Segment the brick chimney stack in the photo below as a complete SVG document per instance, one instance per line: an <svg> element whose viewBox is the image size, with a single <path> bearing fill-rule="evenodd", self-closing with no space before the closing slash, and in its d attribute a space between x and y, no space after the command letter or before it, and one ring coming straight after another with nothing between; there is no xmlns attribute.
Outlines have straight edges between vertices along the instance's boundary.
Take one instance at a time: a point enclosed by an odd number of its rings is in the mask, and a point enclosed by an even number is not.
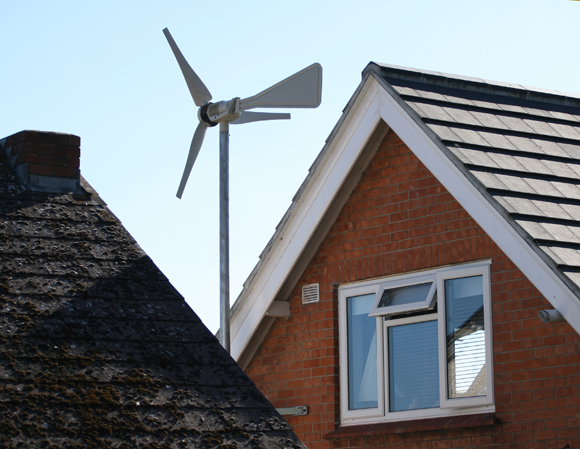
<svg viewBox="0 0 580 449"><path fill-rule="evenodd" d="M0 148L3 148L7 155L9 165L16 174L18 180L34 190L58 193L76 193L82 191L80 184L80 137L68 134L36 131L22 131L0 140Z"/></svg>

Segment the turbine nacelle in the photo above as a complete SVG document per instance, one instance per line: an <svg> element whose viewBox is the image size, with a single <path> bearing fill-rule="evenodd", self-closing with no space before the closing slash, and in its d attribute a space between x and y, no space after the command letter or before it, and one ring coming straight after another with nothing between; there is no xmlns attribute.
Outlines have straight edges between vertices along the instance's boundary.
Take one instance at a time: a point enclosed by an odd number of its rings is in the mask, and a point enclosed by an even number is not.
<svg viewBox="0 0 580 449"><path fill-rule="evenodd" d="M206 122L211 128L221 122L233 122L241 116L240 103L240 98L237 97L229 101L223 101L215 103L208 103L200 107L198 111L198 119L202 122Z"/></svg>

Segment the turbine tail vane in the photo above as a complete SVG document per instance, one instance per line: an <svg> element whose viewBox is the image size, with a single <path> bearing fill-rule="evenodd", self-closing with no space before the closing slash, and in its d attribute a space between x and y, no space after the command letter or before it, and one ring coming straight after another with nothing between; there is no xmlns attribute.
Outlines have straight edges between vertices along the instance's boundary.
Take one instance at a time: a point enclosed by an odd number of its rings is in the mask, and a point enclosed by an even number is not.
<svg viewBox="0 0 580 449"><path fill-rule="evenodd" d="M257 108L315 108L319 106L321 102L322 76L322 68L320 64L315 63L259 93L251 97L241 100L240 105L242 111Z"/></svg>

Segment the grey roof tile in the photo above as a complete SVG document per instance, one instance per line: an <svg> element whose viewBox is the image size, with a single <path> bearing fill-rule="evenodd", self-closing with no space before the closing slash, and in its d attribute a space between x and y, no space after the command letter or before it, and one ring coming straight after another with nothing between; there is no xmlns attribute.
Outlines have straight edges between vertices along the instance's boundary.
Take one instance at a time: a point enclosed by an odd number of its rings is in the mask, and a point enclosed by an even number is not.
<svg viewBox="0 0 580 449"><path fill-rule="evenodd" d="M575 221L580 221L580 206L572 204L562 203L560 203L559 206L561 209ZM552 203L548 203L546 204L550 204Z"/></svg>
<svg viewBox="0 0 580 449"><path fill-rule="evenodd" d="M564 269L562 269L562 271L576 286L580 287L580 273L578 272L571 271L567 271Z"/></svg>
<svg viewBox="0 0 580 449"><path fill-rule="evenodd" d="M550 160L544 160L543 163L554 175L558 175L560 176L574 179L575 178L579 178L580 172L580 165L572 163L567 164L563 162Z"/></svg>
<svg viewBox="0 0 580 449"><path fill-rule="evenodd" d="M536 134L533 128L532 128L527 124L525 119L520 118L516 117L502 115L497 117L507 126L509 130L519 132L527 133Z"/></svg>
<svg viewBox="0 0 580 449"><path fill-rule="evenodd" d="M499 103L499 107L504 111L511 112L519 114L527 114L527 112L525 108L521 106L510 104Z"/></svg>
<svg viewBox="0 0 580 449"><path fill-rule="evenodd" d="M507 130L510 128L494 114L488 112L476 111L472 111L473 116L484 126L491 129L498 129Z"/></svg>
<svg viewBox="0 0 580 449"><path fill-rule="evenodd" d="M570 171L573 171L576 176L572 176L575 177L580 176L580 164L573 164L571 163L567 165Z"/></svg>
<svg viewBox="0 0 580 449"><path fill-rule="evenodd" d="M464 105L475 106L472 100L469 99L461 96L446 94L448 95L444 95L445 98L447 102L452 104L459 105Z"/></svg>
<svg viewBox="0 0 580 449"><path fill-rule="evenodd" d="M525 112L526 113L533 116L537 116L549 118L553 117L550 111L544 109L528 107L523 108Z"/></svg>
<svg viewBox="0 0 580 449"><path fill-rule="evenodd" d="M409 87L401 86L393 86L394 89L401 95L403 95L415 97L420 97L420 95L413 89Z"/></svg>
<svg viewBox="0 0 580 449"><path fill-rule="evenodd" d="M455 122L463 124L468 125L482 126L482 123L469 111L464 109L445 107L447 108L442 108L448 115L452 117Z"/></svg>
<svg viewBox="0 0 580 449"><path fill-rule="evenodd" d="M505 185L507 189L513 192L533 194L539 193L529 184L527 179L513 175L497 174L497 178Z"/></svg>
<svg viewBox="0 0 580 449"><path fill-rule="evenodd" d="M492 158L489 153L484 151L477 150L464 148L460 147L451 147L452 151L457 154L461 154L460 158L463 158L464 163L468 163L479 166L483 167L496 168L502 167L496 162L495 158L496 154L494 154Z"/></svg>
<svg viewBox="0 0 580 449"><path fill-rule="evenodd" d="M470 154L469 150L464 149L456 146L451 146L450 149L464 164L468 164L473 163L469 156Z"/></svg>
<svg viewBox="0 0 580 449"><path fill-rule="evenodd" d="M483 131L479 131L479 134L488 142L490 146L494 148L512 150L516 150L516 148L504 135L497 133Z"/></svg>
<svg viewBox="0 0 580 449"><path fill-rule="evenodd" d="M540 147L531 139L519 136L510 135L506 135L506 137L518 150L526 153L539 154L546 154L546 152Z"/></svg>
<svg viewBox="0 0 580 449"><path fill-rule="evenodd" d="M539 246L556 264L561 265L565 263L558 253L554 251L552 247L548 246Z"/></svg>
<svg viewBox="0 0 580 449"><path fill-rule="evenodd" d="M540 159L524 156L516 156L514 157L518 162L522 166L526 167L528 172L533 173L547 175L554 175L555 173L551 170L549 165L545 163L553 161L540 160Z"/></svg>
<svg viewBox="0 0 580 449"><path fill-rule="evenodd" d="M567 226L567 227L574 236L574 239L569 241L576 242L580 242L580 227L574 226Z"/></svg>
<svg viewBox="0 0 580 449"><path fill-rule="evenodd" d="M539 134L544 136L557 137L564 137L548 122L534 119L530 119L524 118L523 120L526 124L535 134Z"/></svg>
<svg viewBox="0 0 580 449"><path fill-rule="evenodd" d="M550 116L554 117L554 118L563 120L580 122L580 115L565 113L557 111L549 111Z"/></svg>
<svg viewBox="0 0 580 449"><path fill-rule="evenodd" d="M481 108L497 110L501 110L501 108L497 103L490 101L485 101L477 99L472 99L474 106Z"/></svg>
<svg viewBox="0 0 580 449"><path fill-rule="evenodd" d="M445 109L439 106L426 103L416 103L410 102L411 107L417 111L422 117L434 120L447 121L455 121L445 110Z"/></svg>
<svg viewBox="0 0 580 449"><path fill-rule="evenodd" d="M531 178L523 178L525 181L538 195L549 196L564 198L564 196L560 190L556 187L556 183L541 179Z"/></svg>
<svg viewBox="0 0 580 449"><path fill-rule="evenodd" d="M561 142L560 141L559 146L570 158L580 160L580 143L576 144L563 143Z"/></svg>
<svg viewBox="0 0 580 449"><path fill-rule="evenodd" d="M499 167L503 169L510 170L526 172L528 170L516 160L513 156L506 154L496 153L493 155L493 159Z"/></svg>
<svg viewBox="0 0 580 449"><path fill-rule="evenodd" d="M580 233L577 227L573 227L569 226L552 223L543 223L542 225L545 230L550 234L552 240L561 242L565 242L580 243ZM545 237L536 237L539 239L545 239Z"/></svg>
<svg viewBox="0 0 580 449"><path fill-rule="evenodd" d="M552 184L560 193L563 198L576 199L580 199L580 189L578 185L567 183L553 182Z"/></svg>
<svg viewBox="0 0 580 449"><path fill-rule="evenodd" d="M510 190L502 181L496 174L483 171L473 171L473 173L476 177L487 189L491 189Z"/></svg>
<svg viewBox="0 0 580 449"><path fill-rule="evenodd" d="M480 132L469 129L456 127L451 127L451 129L461 140L463 142L474 145L490 146L488 142L483 138Z"/></svg>
<svg viewBox="0 0 580 449"><path fill-rule="evenodd" d="M555 123L551 122L550 126L555 129L557 133L566 138L571 139L580 140L580 134L578 126L562 125L564 124Z"/></svg>
<svg viewBox="0 0 580 449"><path fill-rule="evenodd" d="M455 142L462 142L461 138L450 128L446 126L439 125L430 123L432 124L428 124L428 127L435 132L435 133L441 140L445 140Z"/></svg>
<svg viewBox="0 0 580 449"><path fill-rule="evenodd" d="M572 219L572 216L558 204L548 202L544 201L532 200L525 198L505 198L508 203L512 206L515 213L529 215L536 215L534 216L562 219Z"/></svg>
<svg viewBox="0 0 580 449"><path fill-rule="evenodd" d="M553 238L552 234L548 230L544 228L541 223L531 221L517 220L517 223L525 230L529 233L532 238L537 239L541 239L548 240Z"/></svg>
<svg viewBox="0 0 580 449"><path fill-rule="evenodd" d="M568 153L561 148L557 142L549 141L551 140L532 138L533 143L539 147L545 154L553 156L564 157L568 157Z"/></svg>
<svg viewBox="0 0 580 449"><path fill-rule="evenodd" d="M439 101L445 101L445 96L442 95L437 92L429 91L418 89L416 87L415 91L420 97L421 98Z"/></svg>
<svg viewBox="0 0 580 449"><path fill-rule="evenodd" d="M568 266L580 266L580 250L569 248L553 246L548 247L544 246L540 246L547 253L551 254L556 263Z"/></svg>

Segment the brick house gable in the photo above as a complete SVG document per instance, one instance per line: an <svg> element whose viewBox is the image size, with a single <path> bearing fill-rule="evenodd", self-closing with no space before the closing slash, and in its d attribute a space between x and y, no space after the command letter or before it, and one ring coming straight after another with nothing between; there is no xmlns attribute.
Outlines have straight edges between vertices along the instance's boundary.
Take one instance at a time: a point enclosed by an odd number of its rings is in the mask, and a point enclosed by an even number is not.
<svg viewBox="0 0 580 449"><path fill-rule="evenodd" d="M578 351L579 336L567 322L541 324L536 311L552 306L408 147L390 129L290 294L290 317L277 318L245 371L276 407L308 406L307 416L287 417L300 439L310 448L349 447L389 447L402 444L409 448L480 447L499 445L513 447L579 447L578 426L580 413ZM493 319L493 361L495 393L495 417L484 416L479 419L445 419L340 427L339 336L337 290L338 284L478 260L491 258ZM301 305L301 286L312 283L320 283L320 303Z"/></svg>

